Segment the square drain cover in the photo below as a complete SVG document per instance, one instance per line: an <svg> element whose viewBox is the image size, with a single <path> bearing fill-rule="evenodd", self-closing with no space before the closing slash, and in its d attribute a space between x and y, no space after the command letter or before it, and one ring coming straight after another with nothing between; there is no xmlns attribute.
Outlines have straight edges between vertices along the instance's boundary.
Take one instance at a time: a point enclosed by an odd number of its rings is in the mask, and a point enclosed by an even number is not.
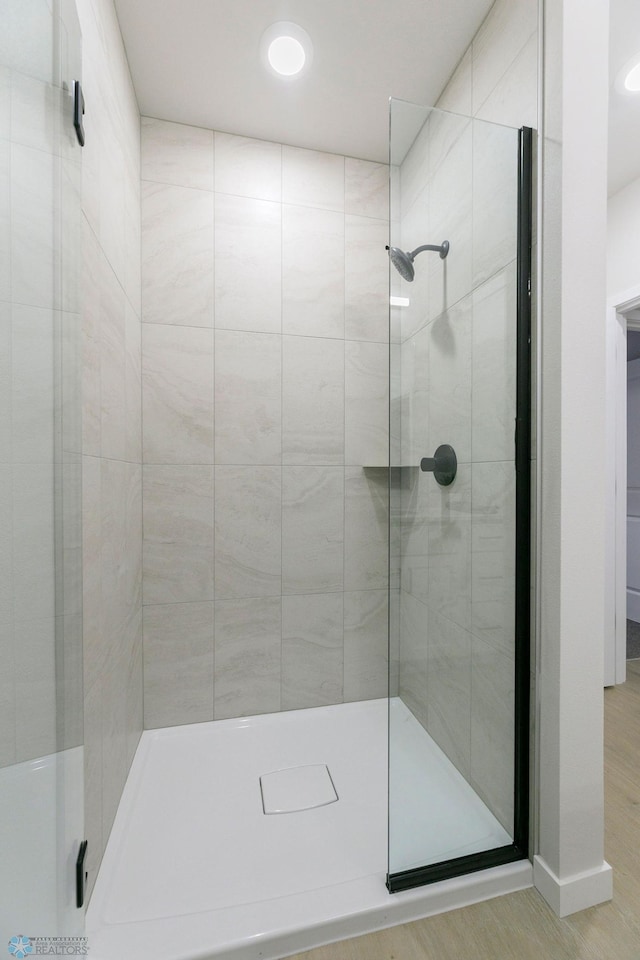
<svg viewBox="0 0 640 960"><path fill-rule="evenodd" d="M260 776L260 782L264 814L268 815L288 813L311 809L338 801L338 797L327 766L323 764L314 764L279 770Z"/></svg>

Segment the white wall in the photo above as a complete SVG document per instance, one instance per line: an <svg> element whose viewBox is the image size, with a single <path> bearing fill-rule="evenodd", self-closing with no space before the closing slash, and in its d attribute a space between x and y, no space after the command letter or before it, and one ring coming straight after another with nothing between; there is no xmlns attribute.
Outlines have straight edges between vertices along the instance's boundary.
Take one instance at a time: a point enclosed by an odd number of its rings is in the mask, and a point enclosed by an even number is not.
<svg viewBox="0 0 640 960"><path fill-rule="evenodd" d="M627 363L627 617L640 623L640 439L638 429L640 421L640 359Z"/></svg>
<svg viewBox="0 0 640 960"><path fill-rule="evenodd" d="M541 197L542 225L541 295L542 303L540 454L541 459L539 600L540 632L537 665L538 715L538 836L534 872L536 886L561 916L611 898L611 871L603 859L603 662L605 550L605 477L592 466L605 458L606 155L608 84L608 0L545 0L544 94ZM584 160L584 144L589 142L589 163Z"/></svg>
<svg viewBox="0 0 640 960"><path fill-rule="evenodd" d="M608 206L607 255L607 291L609 298L640 285L640 177L609 198Z"/></svg>

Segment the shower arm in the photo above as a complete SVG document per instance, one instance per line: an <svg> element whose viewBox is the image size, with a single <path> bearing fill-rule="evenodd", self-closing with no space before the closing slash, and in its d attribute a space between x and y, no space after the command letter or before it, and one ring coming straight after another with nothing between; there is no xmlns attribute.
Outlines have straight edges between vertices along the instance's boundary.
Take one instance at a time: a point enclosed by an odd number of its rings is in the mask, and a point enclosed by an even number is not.
<svg viewBox="0 0 640 960"><path fill-rule="evenodd" d="M408 254L411 261L413 261L416 255L424 251L431 251L438 252L441 259L445 259L449 251L449 241L445 241L440 245L423 244Z"/></svg>

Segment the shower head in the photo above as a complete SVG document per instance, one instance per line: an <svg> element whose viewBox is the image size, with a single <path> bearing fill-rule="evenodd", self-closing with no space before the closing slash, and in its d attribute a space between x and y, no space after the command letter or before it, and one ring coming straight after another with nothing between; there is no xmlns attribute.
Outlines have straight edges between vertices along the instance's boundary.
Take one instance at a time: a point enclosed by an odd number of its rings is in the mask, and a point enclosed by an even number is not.
<svg viewBox="0 0 640 960"><path fill-rule="evenodd" d="M390 259L396 269L405 280L409 282L414 281L415 272L411 255L396 247L387 247Z"/></svg>
<svg viewBox="0 0 640 960"><path fill-rule="evenodd" d="M400 248L394 247L386 246L390 259L394 266L400 274L406 281L411 282L414 280L415 274L413 263L415 257L418 253L429 250L430 251L438 252L441 259L445 259L449 251L449 242L445 240L441 245L433 245L427 244L420 246L411 252L404 252Z"/></svg>

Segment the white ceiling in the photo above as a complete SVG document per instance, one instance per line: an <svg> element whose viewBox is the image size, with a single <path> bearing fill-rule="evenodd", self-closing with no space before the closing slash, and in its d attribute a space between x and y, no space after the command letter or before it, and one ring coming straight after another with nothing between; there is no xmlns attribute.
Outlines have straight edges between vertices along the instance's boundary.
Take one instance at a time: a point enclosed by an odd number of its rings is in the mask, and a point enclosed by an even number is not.
<svg viewBox="0 0 640 960"><path fill-rule="evenodd" d="M622 67L635 55L640 53L640 0L610 0L611 23L610 44L610 95L609 118L609 193L613 194L640 175L640 94L619 93L615 88L615 80Z"/></svg>
<svg viewBox="0 0 640 960"><path fill-rule="evenodd" d="M433 104L491 6L493 0L115 0L140 108L144 115L386 163L388 155L388 100L391 96L423 104ZM296 81L284 81L268 73L259 60L260 37L271 22L290 19L305 28L313 40L314 58L311 70Z"/></svg>
<svg viewBox="0 0 640 960"><path fill-rule="evenodd" d="M490 7L493 0L115 0L141 111L145 115L383 162L388 158L388 100L390 96L423 104L433 104ZM619 94L614 81L623 65L640 50L640 0L611 0L609 148L609 193L614 193L640 175L640 94ZM283 81L264 70L258 54L261 33L276 20L291 20L303 26L313 38L314 54L312 69L297 81Z"/></svg>

